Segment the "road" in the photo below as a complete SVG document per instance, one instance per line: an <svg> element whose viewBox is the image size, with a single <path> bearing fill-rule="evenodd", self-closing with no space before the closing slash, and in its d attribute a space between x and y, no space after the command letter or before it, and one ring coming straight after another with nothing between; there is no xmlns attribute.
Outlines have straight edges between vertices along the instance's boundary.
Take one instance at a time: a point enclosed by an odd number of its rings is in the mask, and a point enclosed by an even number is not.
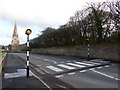
<svg viewBox="0 0 120 90"><path fill-rule="evenodd" d="M57 84L57 86L65 88L70 86L76 88L119 88L119 84L118 82L120 81L119 77L118 72L120 72L120 69L118 69L119 65L115 64L105 61L104 61L100 59L99 60L95 59L88 61L88 60L71 57L65 56L60 56L46 55L30 54L31 72L32 70L34 74L40 78L41 78L42 75L42 79L48 86L49 84L51 88L50 82L47 81L49 80L44 78L44 76L47 76L47 78L50 78L51 82L56 83L56 79L58 80L59 84ZM26 54L24 53L9 53L9 56L13 56L10 58L15 58L25 65L26 61ZM52 78L50 77L48 76L52 76ZM53 77L54 80L52 80ZM20 68L22 67L17 67ZM65 84L60 84L63 83Z"/></svg>

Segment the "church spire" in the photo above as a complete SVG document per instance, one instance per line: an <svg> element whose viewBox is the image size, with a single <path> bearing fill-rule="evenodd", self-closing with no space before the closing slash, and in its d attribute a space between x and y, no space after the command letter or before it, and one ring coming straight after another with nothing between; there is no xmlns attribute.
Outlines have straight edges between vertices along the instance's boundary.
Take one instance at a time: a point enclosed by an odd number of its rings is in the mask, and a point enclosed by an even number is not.
<svg viewBox="0 0 120 90"><path fill-rule="evenodd" d="M15 36L19 36L17 35L17 31L16 20L15 22L13 34L13 38Z"/></svg>
<svg viewBox="0 0 120 90"><path fill-rule="evenodd" d="M12 46L12 50L16 50L14 51L19 50L19 42L18 38L17 29L16 21L15 21L13 33L12 38L11 44Z"/></svg>

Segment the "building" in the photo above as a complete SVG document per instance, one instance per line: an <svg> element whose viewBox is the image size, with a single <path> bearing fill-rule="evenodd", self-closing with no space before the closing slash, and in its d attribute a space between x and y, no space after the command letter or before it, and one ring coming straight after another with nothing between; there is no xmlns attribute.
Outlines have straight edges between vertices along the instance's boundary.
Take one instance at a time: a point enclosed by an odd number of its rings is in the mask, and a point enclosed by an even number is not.
<svg viewBox="0 0 120 90"><path fill-rule="evenodd" d="M11 46L12 51L19 51L20 50L18 37L17 29L16 22L15 23L13 33L12 37Z"/></svg>

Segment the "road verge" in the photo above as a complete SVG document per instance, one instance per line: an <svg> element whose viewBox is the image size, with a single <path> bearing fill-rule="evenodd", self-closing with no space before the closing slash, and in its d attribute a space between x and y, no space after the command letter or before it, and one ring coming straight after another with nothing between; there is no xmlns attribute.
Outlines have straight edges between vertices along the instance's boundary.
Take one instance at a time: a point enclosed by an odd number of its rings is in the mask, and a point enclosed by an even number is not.
<svg viewBox="0 0 120 90"><path fill-rule="evenodd" d="M2 71L2 68L5 62L7 57L7 53L5 52L0 52L0 75Z"/></svg>

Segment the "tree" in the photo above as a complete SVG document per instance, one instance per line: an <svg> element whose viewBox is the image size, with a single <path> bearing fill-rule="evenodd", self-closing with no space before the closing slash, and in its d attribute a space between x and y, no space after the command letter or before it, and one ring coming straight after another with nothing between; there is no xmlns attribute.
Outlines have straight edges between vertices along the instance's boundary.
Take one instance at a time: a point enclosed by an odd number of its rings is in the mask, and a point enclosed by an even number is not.
<svg viewBox="0 0 120 90"><path fill-rule="evenodd" d="M112 36L114 37L112 38L116 40L113 41L117 41L119 43L118 39L119 41L120 39L120 1L114 1L116 2L112 2L108 3L108 6L112 15L112 18L114 22L113 22L115 27L114 32ZM115 33L116 33L116 34L115 35Z"/></svg>

